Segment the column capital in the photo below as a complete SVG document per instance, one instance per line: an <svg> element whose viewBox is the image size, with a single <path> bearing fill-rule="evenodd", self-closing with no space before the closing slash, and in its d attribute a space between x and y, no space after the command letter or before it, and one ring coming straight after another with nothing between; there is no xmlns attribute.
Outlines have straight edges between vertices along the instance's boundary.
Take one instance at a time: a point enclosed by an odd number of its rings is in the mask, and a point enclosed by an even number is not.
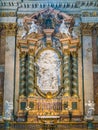
<svg viewBox="0 0 98 130"><path fill-rule="evenodd" d="M28 52L29 55L32 56L35 54L35 50L33 49L29 49Z"/></svg>
<svg viewBox="0 0 98 130"><path fill-rule="evenodd" d="M71 53L73 57L77 57L78 56L78 52L76 51L75 51L71 52Z"/></svg>
<svg viewBox="0 0 98 130"><path fill-rule="evenodd" d="M20 54L20 58L24 58L26 56L26 52L25 51L21 51Z"/></svg>

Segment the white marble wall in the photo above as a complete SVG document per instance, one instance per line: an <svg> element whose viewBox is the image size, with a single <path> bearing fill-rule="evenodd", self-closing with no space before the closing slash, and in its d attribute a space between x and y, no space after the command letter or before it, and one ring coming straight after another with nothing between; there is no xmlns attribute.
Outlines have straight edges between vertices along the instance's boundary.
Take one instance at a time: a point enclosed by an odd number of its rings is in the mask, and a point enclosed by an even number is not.
<svg viewBox="0 0 98 130"><path fill-rule="evenodd" d="M5 68L4 83L4 104L6 99L7 100L10 102L13 102L14 94L13 96L14 92L14 70L15 56L15 36L7 36L6 38L6 42L5 57Z"/></svg>
<svg viewBox="0 0 98 130"><path fill-rule="evenodd" d="M86 103L88 100L93 100L94 99L93 88L93 66L92 62L93 64L92 57L92 40L91 36L83 36L83 64L84 78L84 99Z"/></svg>

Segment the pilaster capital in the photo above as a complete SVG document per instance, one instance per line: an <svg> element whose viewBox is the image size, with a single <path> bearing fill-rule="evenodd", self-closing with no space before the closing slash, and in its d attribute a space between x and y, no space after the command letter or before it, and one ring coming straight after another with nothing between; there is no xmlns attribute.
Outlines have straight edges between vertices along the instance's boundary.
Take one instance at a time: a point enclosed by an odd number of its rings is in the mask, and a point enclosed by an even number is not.
<svg viewBox="0 0 98 130"><path fill-rule="evenodd" d="M94 23L81 23L81 27L82 35L92 35L93 27L94 27Z"/></svg>
<svg viewBox="0 0 98 130"><path fill-rule="evenodd" d="M0 29L1 31L4 30L6 31L6 35L10 36L8 35L13 36L16 34L17 27L17 24L15 23L0 23Z"/></svg>

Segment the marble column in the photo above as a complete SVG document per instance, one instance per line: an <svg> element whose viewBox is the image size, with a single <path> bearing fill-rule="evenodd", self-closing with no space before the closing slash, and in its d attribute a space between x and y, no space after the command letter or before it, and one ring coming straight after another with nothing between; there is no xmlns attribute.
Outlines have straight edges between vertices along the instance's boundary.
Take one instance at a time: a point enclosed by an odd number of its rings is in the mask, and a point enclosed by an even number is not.
<svg viewBox="0 0 98 130"><path fill-rule="evenodd" d="M84 84L84 99L86 103L88 100L94 100L93 85L93 68L92 53L92 27L90 25L86 27L86 23L84 26L84 28L82 28L83 40L83 70Z"/></svg>
<svg viewBox="0 0 98 130"><path fill-rule="evenodd" d="M76 96L77 98L78 94L78 57L77 59L78 55L77 52L72 52L72 96Z"/></svg>
<svg viewBox="0 0 98 130"><path fill-rule="evenodd" d="M20 52L20 79L19 92L19 96L26 96L26 52Z"/></svg>
<svg viewBox="0 0 98 130"><path fill-rule="evenodd" d="M63 66L63 71L64 85L64 96L70 96L70 52L69 51L65 51L63 61L64 65Z"/></svg>
<svg viewBox="0 0 98 130"><path fill-rule="evenodd" d="M34 51L33 50L29 50L28 55L28 67L27 65L28 70L27 81L27 95L30 96L34 96Z"/></svg>

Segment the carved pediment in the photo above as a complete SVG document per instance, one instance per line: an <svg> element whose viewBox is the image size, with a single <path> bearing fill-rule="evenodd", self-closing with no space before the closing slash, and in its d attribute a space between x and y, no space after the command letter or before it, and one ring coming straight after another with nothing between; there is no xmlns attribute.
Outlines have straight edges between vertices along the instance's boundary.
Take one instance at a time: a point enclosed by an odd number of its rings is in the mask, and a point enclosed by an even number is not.
<svg viewBox="0 0 98 130"><path fill-rule="evenodd" d="M32 14L33 15L25 16L23 19L23 24L22 22L23 28L22 27L23 33L22 32L23 36L21 37L25 37L24 36L33 32L38 33L42 33L43 31L43 29L54 29L54 32L57 33L59 32L59 28L62 23L63 22L70 31L71 29L72 28L74 24L74 20L72 16L70 16L63 12L61 12L52 8L47 8L43 10L42 10ZM33 28L33 30L29 30L32 28Z"/></svg>
<svg viewBox="0 0 98 130"><path fill-rule="evenodd" d="M18 44L21 45L21 41L23 43L27 42L27 46L29 50L30 45L32 44L33 48L35 45L37 50L38 48L40 49L49 46L53 47L56 46L56 48L60 49L61 51L61 45L58 44L67 44L69 50L77 50L79 42L78 36L75 31L74 28L74 18L71 16L70 16L63 12L61 12L52 8L46 8L29 16L25 16L23 20L23 25L18 38L19 40ZM66 49L67 48L63 48L65 51ZM63 43L62 41L63 39ZM71 48L73 49L70 49Z"/></svg>

